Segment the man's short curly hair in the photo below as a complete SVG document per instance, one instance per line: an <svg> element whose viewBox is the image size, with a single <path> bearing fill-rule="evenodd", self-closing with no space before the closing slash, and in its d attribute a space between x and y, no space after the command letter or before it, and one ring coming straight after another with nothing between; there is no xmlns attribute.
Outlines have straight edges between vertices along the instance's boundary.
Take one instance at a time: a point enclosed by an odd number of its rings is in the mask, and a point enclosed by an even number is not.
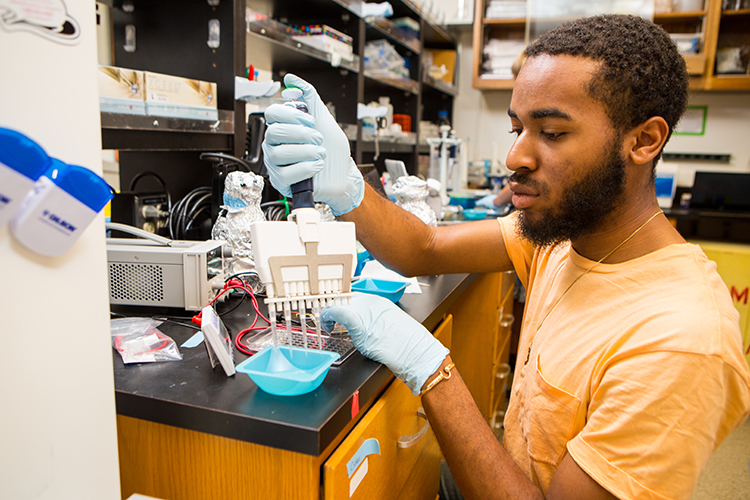
<svg viewBox="0 0 750 500"><path fill-rule="evenodd" d="M655 116L663 117L669 126L669 138L687 106L688 78L685 62L670 37L662 28L647 20L637 16L609 14L573 20L545 33L525 49L527 58L542 55L568 55L589 58L602 63L600 71L592 79L587 88L591 96L603 103L615 129L624 132ZM658 161L661 151L653 163Z"/></svg>

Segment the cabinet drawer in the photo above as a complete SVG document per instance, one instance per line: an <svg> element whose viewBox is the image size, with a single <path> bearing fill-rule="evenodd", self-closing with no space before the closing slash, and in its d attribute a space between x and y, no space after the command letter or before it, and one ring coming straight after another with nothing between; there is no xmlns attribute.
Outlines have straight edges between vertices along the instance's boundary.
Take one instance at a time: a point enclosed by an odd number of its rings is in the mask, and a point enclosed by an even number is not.
<svg viewBox="0 0 750 500"><path fill-rule="evenodd" d="M447 313L440 323L433 332L434 337L440 341L446 348L450 350L452 346L453 315Z"/></svg>
<svg viewBox="0 0 750 500"><path fill-rule="evenodd" d="M392 498L397 498L407 482L423 482L411 475L415 470L420 475L439 477L439 453L432 453L431 465L423 461L427 446L435 438L424 417L417 414L421 404L420 398L412 395L406 385L395 379L392 384L325 463L324 468L324 498L328 500L353 498L358 500ZM421 491L412 493L409 498L434 500L440 484L436 481ZM399 447L399 440L409 442L407 447ZM419 467L414 466L419 462Z"/></svg>

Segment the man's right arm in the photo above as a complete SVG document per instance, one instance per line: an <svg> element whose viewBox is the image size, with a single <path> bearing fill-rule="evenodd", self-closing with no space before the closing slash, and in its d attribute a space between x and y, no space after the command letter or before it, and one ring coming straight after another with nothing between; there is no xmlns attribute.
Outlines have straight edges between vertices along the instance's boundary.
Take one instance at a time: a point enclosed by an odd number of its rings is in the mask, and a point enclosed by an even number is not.
<svg viewBox="0 0 750 500"><path fill-rule="evenodd" d="M496 220L487 220L455 225L434 227L424 224L420 219L379 195L366 184L364 198L358 207L342 215L341 219L355 222L358 239L373 257L387 266L406 276L414 276L463 272L489 272L511 270L512 266L505 247L500 226Z"/></svg>
<svg viewBox="0 0 750 500"><path fill-rule="evenodd" d="M415 216L382 197L366 185L350 154L349 141L328 110L312 85L296 76L287 73L284 84L302 89L309 113L281 105L268 106L265 115L268 126L263 144L264 160L272 185L287 197L291 194L290 184L313 177L315 200L327 203L335 215L355 223L358 239L376 259L404 275L411 276L465 272L486 272L510 270L512 266L504 244L500 225L494 220L483 221L436 228L425 224Z"/></svg>

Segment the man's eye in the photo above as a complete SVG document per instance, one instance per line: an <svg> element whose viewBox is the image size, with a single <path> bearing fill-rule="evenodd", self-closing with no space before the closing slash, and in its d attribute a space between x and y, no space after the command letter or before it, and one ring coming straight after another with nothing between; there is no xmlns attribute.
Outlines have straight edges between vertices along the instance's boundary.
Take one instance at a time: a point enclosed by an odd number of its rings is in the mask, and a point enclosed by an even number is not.
<svg viewBox="0 0 750 500"><path fill-rule="evenodd" d="M558 133L542 132L542 135L551 140L556 140L562 137L565 134L562 132Z"/></svg>
<svg viewBox="0 0 750 500"><path fill-rule="evenodd" d="M519 128L514 128L509 131L510 135L511 134L521 135L519 134L523 131Z"/></svg>

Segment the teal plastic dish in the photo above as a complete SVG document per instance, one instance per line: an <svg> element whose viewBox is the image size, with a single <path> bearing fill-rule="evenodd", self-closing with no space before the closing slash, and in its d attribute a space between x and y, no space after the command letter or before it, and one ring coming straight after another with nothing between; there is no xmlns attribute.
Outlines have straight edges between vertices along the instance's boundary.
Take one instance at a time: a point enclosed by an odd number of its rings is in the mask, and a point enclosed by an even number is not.
<svg viewBox="0 0 750 500"><path fill-rule="evenodd" d="M485 218L488 214L488 210L484 209L464 209L462 212L464 216L468 220L480 220Z"/></svg>
<svg viewBox="0 0 750 500"><path fill-rule="evenodd" d="M294 369L272 372L268 370L269 361L271 357L273 346L268 346L235 367L236 371L247 374L260 389L270 394L281 396L294 396L308 393L319 387L326 376L331 365L339 358L340 354L328 351L281 346L277 347L280 353L290 362Z"/></svg>
<svg viewBox="0 0 750 500"><path fill-rule="evenodd" d="M476 198L472 195L467 195L455 194L450 197L449 205L455 206L459 206L465 209L469 209L475 207Z"/></svg>
<svg viewBox="0 0 750 500"><path fill-rule="evenodd" d="M393 302L398 302L402 297L409 283L398 281L385 280L373 278L363 278L352 284L352 290L355 291L373 294L387 298Z"/></svg>

